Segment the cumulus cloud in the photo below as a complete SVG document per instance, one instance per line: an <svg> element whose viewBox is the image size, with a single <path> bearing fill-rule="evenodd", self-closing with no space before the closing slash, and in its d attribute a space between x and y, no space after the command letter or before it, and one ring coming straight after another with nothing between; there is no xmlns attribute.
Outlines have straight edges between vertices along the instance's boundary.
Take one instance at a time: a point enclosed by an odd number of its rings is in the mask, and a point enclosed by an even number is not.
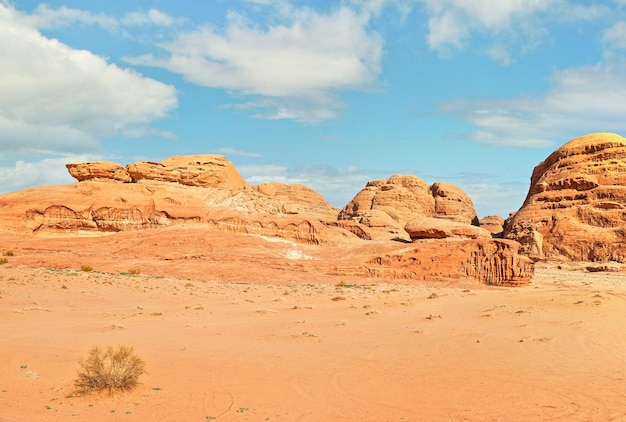
<svg viewBox="0 0 626 422"><path fill-rule="evenodd" d="M202 86L229 90L236 97L245 99L230 106L250 110L254 116L275 119L295 119L301 121L318 121L334 117L341 104L336 93L341 90L358 90L371 88L381 70L382 38L367 27L372 14L368 11L358 10L343 6L325 14L307 8L297 9L280 2L281 16L264 28L249 21L242 15L231 12L224 30L206 26L190 32L181 33L175 41L160 44L165 56L146 55L126 58L131 64L161 67L182 75L190 82Z"/></svg>
<svg viewBox="0 0 626 422"><path fill-rule="evenodd" d="M0 129L3 152L78 153L98 150L98 138L147 127L150 122L167 116L177 105L176 90L172 87L143 76L132 70L121 68L87 51L73 49L57 40L46 38L29 24L29 20L14 9L0 3L0 93Z"/></svg>
<svg viewBox="0 0 626 422"><path fill-rule="evenodd" d="M83 162L97 159L97 156L91 155L66 155L61 157L47 158L37 161L32 161L18 160L12 165L0 166L0 192L6 193L21 190L28 187L47 185L65 184L75 182L66 169L65 164L69 162Z"/></svg>
<svg viewBox="0 0 626 422"><path fill-rule="evenodd" d="M500 99L458 99L442 105L440 110L456 114L476 127L476 131L470 135L471 139L485 144L541 148L554 146L555 142L566 140L584 133L604 131L618 132L626 132L626 110L622 104L626 95L626 67L624 61L572 68L554 72L551 78L550 88L545 95L533 97L523 97Z"/></svg>

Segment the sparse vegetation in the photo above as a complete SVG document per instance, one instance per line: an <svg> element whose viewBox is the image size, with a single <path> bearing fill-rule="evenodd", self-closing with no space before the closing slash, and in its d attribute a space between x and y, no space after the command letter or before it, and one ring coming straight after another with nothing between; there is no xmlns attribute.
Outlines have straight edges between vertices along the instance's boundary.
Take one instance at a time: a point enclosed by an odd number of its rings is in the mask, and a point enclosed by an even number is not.
<svg viewBox="0 0 626 422"><path fill-rule="evenodd" d="M128 273L132 275L139 275L141 272L142 271L138 268L134 267L128 270Z"/></svg>
<svg viewBox="0 0 626 422"><path fill-rule="evenodd" d="M81 271L85 272L89 272L93 271L93 268L91 266L87 265L81 265Z"/></svg>
<svg viewBox="0 0 626 422"><path fill-rule="evenodd" d="M8 263L8 259L5 257L0 257L0 265Z"/></svg>
<svg viewBox="0 0 626 422"><path fill-rule="evenodd" d="M75 382L76 393L82 395L95 391L107 391L111 394L122 391L129 391L133 389L137 386L139 377L145 372L145 361L136 355L132 347L124 346L118 346L116 350L110 345L104 353L99 347L92 348L89 353L87 359L80 361L80 369L78 372L78 377Z"/></svg>
<svg viewBox="0 0 626 422"><path fill-rule="evenodd" d="M3 253L3 256L7 257L12 256L14 256L14 252L12 250L8 250Z"/></svg>

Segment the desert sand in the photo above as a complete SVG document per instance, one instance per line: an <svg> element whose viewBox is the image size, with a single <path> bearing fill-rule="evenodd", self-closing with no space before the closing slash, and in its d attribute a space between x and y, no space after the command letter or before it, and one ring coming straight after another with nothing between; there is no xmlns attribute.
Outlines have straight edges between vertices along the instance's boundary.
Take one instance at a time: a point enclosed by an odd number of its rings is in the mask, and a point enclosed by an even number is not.
<svg viewBox="0 0 626 422"><path fill-rule="evenodd" d="M0 252L12 251L0 270L0 421L110 421L517 421L540 420L587 421L626 420L626 274L586 271L583 264L560 266L538 263L533 281L526 287L491 287L468 282L452 284L347 277L340 272L319 271L328 249L253 236L204 231L203 236L184 226L164 237L160 230L84 238L1 237ZM93 346L130 345L146 362L147 371L136 390L111 396L104 394L71 396L79 362ZM179 247L183 230L186 248ZM81 271L82 265L92 266L93 271Z"/></svg>

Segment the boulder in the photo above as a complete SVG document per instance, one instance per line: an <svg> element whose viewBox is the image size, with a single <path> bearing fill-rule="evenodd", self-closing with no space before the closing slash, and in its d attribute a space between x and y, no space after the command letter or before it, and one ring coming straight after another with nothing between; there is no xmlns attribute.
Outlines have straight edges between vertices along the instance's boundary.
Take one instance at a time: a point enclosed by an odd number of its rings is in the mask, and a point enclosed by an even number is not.
<svg viewBox="0 0 626 422"><path fill-rule="evenodd" d="M90 180L105 181L124 182L129 183L133 181L126 168L114 162L108 161L95 161L97 162L74 163L65 164L71 176L80 181Z"/></svg>
<svg viewBox="0 0 626 422"><path fill-rule="evenodd" d="M626 257L626 139L618 135L609 133L596 133L574 139L559 148L542 162L536 166L532 174L529 191L523 206L506 221L504 238L515 240L522 244L521 253L536 259L552 258L579 261L605 262L609 261L624 262Z"/></svg>
<svg viewBox="0 0 626 422"><path fill-rule="evenodd" d="M405 225L404 229L409 235L411 240L426 239L461 238L472 239L489 239L492 237L490 232L482 228L475 226L439 218L432 218L424 217L411 220Z"/></svg>

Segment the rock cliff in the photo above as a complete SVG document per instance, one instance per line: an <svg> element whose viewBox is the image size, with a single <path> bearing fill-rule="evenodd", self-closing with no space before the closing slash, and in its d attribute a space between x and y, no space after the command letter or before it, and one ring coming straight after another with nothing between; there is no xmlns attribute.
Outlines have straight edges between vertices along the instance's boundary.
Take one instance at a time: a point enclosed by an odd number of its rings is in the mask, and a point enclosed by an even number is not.
<svg viewBox="0 0 626 422"><path fill-rule="evenodd" d="M535 259L551 258L567 260L604 262L609 261L626 262L626 139L618 135L609 133L596 133L574 139L559 148L542 162L536 166L532 174L529 191L523 206L506 222L504 238L515 240L522 244L521 252Z"/></svg>

